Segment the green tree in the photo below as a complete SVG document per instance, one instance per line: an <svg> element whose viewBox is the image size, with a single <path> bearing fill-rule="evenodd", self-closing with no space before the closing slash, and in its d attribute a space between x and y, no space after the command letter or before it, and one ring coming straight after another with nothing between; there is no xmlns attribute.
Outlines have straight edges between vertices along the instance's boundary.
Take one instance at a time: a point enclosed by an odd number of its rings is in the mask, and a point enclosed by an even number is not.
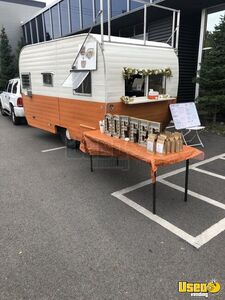
<svg viewBox="0 0 225 300"><path fill-rule="evenodd" d="M200 84L201 92L199 99L199 106L200 110L204 110L208 112L213 117L213 122L217 121L218 114L225 114L225 16L221 17L219 25L215 26L215 30L210 35L210 43L211 49L207 51L204 57L198 77L196 81Z"/></svg>
<svg viewBox="0 0 225 300"><path fill-rule="evenodd" d="M16 73L15 66L15 60L13 55L12 52L11 46L9 45L9 41L4 27L3 27L0 34L0 90L2 90L5 88L7 81L15 76L15 71Z"/></svg>
<svg viewBox="0 0 225 300"><path fill-rule="evenodd" d="M211 47L212 47L213 43L212 36L212 32L208 31L206 31L204 44L204 48Z"/></svg>
<svg viewBox="0 0 225 300"><path fill-rule="evenodd" d="M19 58L21 50L25 45L25 42L23 38L21 36L21 38L18 42L16 51L15 56L15 74L17 78L19 75Z"/></svg>

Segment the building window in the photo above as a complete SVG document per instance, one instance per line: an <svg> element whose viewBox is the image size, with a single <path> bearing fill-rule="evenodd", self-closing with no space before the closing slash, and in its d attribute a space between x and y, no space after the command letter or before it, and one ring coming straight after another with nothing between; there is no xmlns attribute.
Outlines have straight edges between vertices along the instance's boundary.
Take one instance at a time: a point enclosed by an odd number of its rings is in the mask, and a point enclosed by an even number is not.
<svg viewBox="0 0 225 300"><path fill-rule="evenodd" d="M33 43L37 43L38 42L37 39L37 35L36 24L35 19L32 19L31 22L31 27L32 33Z"/></svg>
<svg viewBox="0 0 225 300"><path fill-rule="evenodd" d="M136 2L130 0L130 7L131 11L133 9L135 9L144 5L144 4Z"/></svg>
<svg viewBox="0 0 225 300"><path fill-rule="evenodd" d="M40 16L37 16L37 25L39 38L39 42L43 42L44 41L44 37L43 26L42 15L38 15Z"/></svg>
<svg viewBox="0 0 225 300"><path fill-rule="evenodd" d="M153 89L155 91L159 92L159 94L166 94L166 77L162 75L153 75L149 76L149 89Z"/></svg>
<svg viewBox="0 0 225 300"><path fill-rule="evenodd" d="M60 5L60 9L61 23L62 35L64 36L68 34L69 34L70 30L69 22L68 7L68 2L67 0L63 0L59 5Z"/></svg>
<svg viewBox="0 0 225 300"><path fill-rule="evenodd" d="M25 25L27 36L27 43L30 44L31 44L31 34L30 27L30 23L28 23Z"/></svg>
<svg viewBox="0 0 225 300"><path fill-rule="evenodd" d="M52 88L53 84L53 73L42 73L43 81L43 85L47 86L51 86Z"/></svg>
<svg viewBox="0 0 225 300"><path fill-rule="evenodd" d="M27 44L27 42L25 30L25 26L22 26L23 36L23 38L26 44Z"/></svg>
<svg viewBox="0 0 225 300"><path fill-rule="evenodd" d="M51 23L50 16L50 12L48 9L44 14L44 23L46 40L51 40L52 38L52 32Z"/></svg>
<svg viewBox="0 0 225 300"><path fill-rule="evenodd" d="M88 71L83 71L81 72L75 72L73 78L73 85L74 93L76 94L80 94L91 95L92 91L91 73Z"/></svg>
<svg viewBox="0 0 225 300"><path fill-rule="evenodd" d="M88 0L82 0L82 14L83 24L83 28L86 28L92 25L93 23L93 10L92 1Z"/></svg>
<svg viewBox="0 0 225 300"><path fill-rule="evenodd" d="M25 89L30 89L31 87L31 80L30 73L25 73L27 74L21 74L22 88Z"/></svg>
<svg viewBox="0 0 225 300"><path fill-rule="evenodd" d="M107 20L108 18L108 9L107 0L103 0L103 16L104 20ZM95 0L95 16L97 16L100 10L100 0ZM100 16L99 16L96 21L96 23L100 23Z"/></svg>
<svg viewBox="0 0 225 300"><path fill-rule="evenodd" d="M53 38L57 38L60 37L61 33L60 33L59 16L59 14L58 5L56 5L51 8L52 19L51 17L52 21L53 34Z"/></svg>
<svg viewBox="0 0 225 300"><path fill-rule="evenodd" d="M80 13L79 0L70 0L70 6L71 16L71 20L72 32L75 32L80 30L81 29L80 24Z"/></svg>
<svg viewBox="0 0 225 300"><path fill-rule="evenodd" d="M146 91L145 89L146 83L146 79L139 75L133 75L135 76L131 76L131 78L127 79L125 79L125 96L133 97L134 96L138 97L142 97L146 95Z"/></svg>
<svg viewBox="0 0 225 300"><path fill-rule="evenodd" d="M122 0L118 1L111 1L111 13L112 17L119 15L123 13L127 12L127 0Z"/></svg>

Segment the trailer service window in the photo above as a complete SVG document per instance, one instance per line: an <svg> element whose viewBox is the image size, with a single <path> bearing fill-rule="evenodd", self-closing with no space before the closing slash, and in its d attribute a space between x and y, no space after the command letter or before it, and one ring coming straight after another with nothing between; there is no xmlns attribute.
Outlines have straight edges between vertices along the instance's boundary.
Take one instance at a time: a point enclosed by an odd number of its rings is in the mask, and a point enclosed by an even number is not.
<svg viewBox="0 0 225 300"><path fill-rule="evenodd" d="M145 89L145 83L146 79L139 75L133 75L135 76L131 76L131 78L127 79L125 79L125 95L130 97L134 96L138 97L142 97L146 94Z"/></svg>
<svg viewBox="0 0 225 300"><path fill-rule="evenodd" d="M135 75L128 78L130 79L125 79L125 96L134 97L132 96L141 97L146 96L150 88L151 89L152 89L159 92L159 94L165 94L166 92L166 77L162 75L152 75L148 77L143 77L140 75Z"/></svg>
<svg viewBox="0 0 225 300"><path fill-rule="evenodd" d="M152 75L150 76L149 77L149 89L153 89L154 91L158 91L160 95L161 94L166 94L166 77L162 75Z"/></svg>

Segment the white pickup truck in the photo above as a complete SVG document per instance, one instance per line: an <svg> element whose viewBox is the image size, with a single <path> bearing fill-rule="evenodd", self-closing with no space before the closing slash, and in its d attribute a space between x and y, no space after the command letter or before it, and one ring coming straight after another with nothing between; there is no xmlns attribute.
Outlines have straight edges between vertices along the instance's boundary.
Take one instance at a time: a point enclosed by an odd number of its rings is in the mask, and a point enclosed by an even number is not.
<svg viewBox="0 0 225 300"><path fill-rule="evenodd" d="M6 90L4 91L0 94L0 109L1 113L3 116L7 115L11 116L12 121L14 125L16 125L20 124L20 120L25 117L24 112L22 95L21 94L20 79L18 78L14 78L16 79L12 79L8 82Z"/></svg>

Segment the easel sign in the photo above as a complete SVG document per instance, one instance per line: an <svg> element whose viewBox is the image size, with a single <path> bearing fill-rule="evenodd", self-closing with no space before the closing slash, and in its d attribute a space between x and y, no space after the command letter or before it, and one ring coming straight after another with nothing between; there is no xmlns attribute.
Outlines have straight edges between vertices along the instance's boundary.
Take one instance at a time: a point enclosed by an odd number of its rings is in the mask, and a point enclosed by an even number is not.
<svg viewBox="0 0 225 300"><path fill-rule="evenodd" d="M190 102L186 103L182 103L174 104L170 104L170 109L176 130L179 130L194 127L199 126L201 125L196 106L194 102Z"/></svg>

